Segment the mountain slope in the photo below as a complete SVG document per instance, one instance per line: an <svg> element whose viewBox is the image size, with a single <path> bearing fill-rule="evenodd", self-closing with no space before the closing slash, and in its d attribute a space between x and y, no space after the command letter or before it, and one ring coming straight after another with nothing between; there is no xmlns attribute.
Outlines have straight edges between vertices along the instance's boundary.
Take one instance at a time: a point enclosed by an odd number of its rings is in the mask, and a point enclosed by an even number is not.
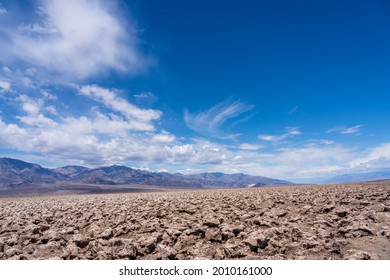
<svg viewBox="0 0 390 280"><path fill-rule="evenodd" d="M84 171L85 171L90 169L82 166L67 165L69 166L60 167L53 170L64 175L71 177L77 176L79 174Z"/></svg>
<svg viewBox="0 0 390 280"><path fill-rule="evenodd" d="M70 181L77 182L99 184L103 182L106 184L139 184L146 185L169 186L196 187L202 187L201 185L190 180L186 180L182 175L177 175L164 172L160 173L151 172L133 169L128 167L113 165L115 166L104 167L100 167L93 169L86 170L73 177Z"/></svg>
<svg viewBox="0 0 390 280"><path fill-rule="evenodd" d="M29 163L19 160L7 158L0 158L0 187L14 187L19 185L38 184L50 184L59 183L64 184L68 183L77 184L118 185L130 184L181 187L191 188L198 187L242 187L272 185L288 185L293 183L287 181L279 180L258 176L252 176L240 173L235 174L213 173L206 173L190 175L185 175L177 173L173 174L165 172L150 172L117 165L90 169L82 166L66 166L53 169L44 168L37 164Z"/></svg>
<svg viewBox="0 0 390 280"><path fill-rule="evenodd" d="M54 183L60 181L66 180L66 176L62 174L50 169L44 168L37 164L24 162L24 161L8 158L0 158L0 186L15 186L25 184L39 184Z"/></svg>
<svg viewBox="0 0 390 280"><path fill-rule="evenodd" d="M241 173L232 174L228 174L216 172L214 173L205 173L190 175L185 176L187 177L196 180L203 186L212 187L241 187L258 186L262 186L269 185L267 186L278 185L291 185L291 182L280 180L259 176L253 176Z"/></svg>

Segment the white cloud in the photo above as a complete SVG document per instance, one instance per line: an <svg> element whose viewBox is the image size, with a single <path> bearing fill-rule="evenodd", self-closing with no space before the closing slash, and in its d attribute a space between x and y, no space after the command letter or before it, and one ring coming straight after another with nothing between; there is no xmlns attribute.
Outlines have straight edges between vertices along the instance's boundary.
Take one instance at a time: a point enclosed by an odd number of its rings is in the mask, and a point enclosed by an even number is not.
<svg viewBox="0 0 390 280"><path fill-rule="evenodd" d="M25 72L27 75L32 77L36 75L37 71L37 69L33 67L26 69Z"/></svg>
<svg viewBox="0 0 390 280"><path fill-rule="evenodd" d="M7 67L5 65L3 68L2 66L2 70L5 74L6 72L8 74L13 72Z"/></svg>
<svg viewBox="0 0 390 280"><path fill-rule="evenodd" d="M184 165L187 173L202 172L227 172L232 173L239 172L276 178L286 179L303 178L310 182L310 178L360 169L368 170L382 166L390 166L390 143L385 143L364 151L353 150L322 139L311 141L320 145L291 148L280 148L275 150L257 151L262 147L256 144L242 143L235 146L226 146L201 139L192 139L189 143L164 130L157 132L135 130L131 123L120 114L110 113L102 113L95 109L94 115L71 117L60 117L56 115L54 119L45 116L50 99L29 97L21 94L17 99L25 115L17 117L21 123L7 123L0 119L0 145L20 152L39 154L54 161L69 162L74 162L91 165L102 165L133 162L146 168L153 166L153 170L162 169L173 171L182 170ZM286 132L293 136L299 134L299 128L286 128Z"/></svg>
<svg viewBox="0 0 390 280"><path fill-rule="evenodd" d="M124 122L101 118L91 119L84 116L77 118L67 118L52 125L38 126L34 123L29 123L23 120L26 126L23 128L16 124L7 124L0 120L0 143L4 146L23 152L32 153L40 153L47 156L56 161L60 160L81 161L87 164L94 165L133 162L150 164L155 163L171 164L190 163L203 165L208 164L221 164L226 158L224 152L213 145L185 144L173 144L166 133L154 135L131 133ZM35 116L36 123L41 115ZM167 137L162 140L162 136Z"/></svg>
<svg viewBox="0 0 390 280"><path fill-rule="evenodd" d="M53 115L58 115L58 113L55 106L53 105L49 105L51 106L46 106L45 109L46 111Z"/></svg>
<svg viewBox="0 0 390 280"><path fill-rule="evenodd" d="M266 141L277 141L278 137L277 136L269 135L260 135L257 137L261 140Z"/></svg>
<svg viewBox="0 0 390 280"><path fill-rule="evenodd" d="M190 160L194 156L195 152L193 146L188 144L184 144L186 145L177 145L170 148L169 148L172 155L174 161L177 162L186 162Z"/></svg>
<svg viewBox="0 0 390 280"><path fill-rule="evenodd" d="M175 141L175 136L165 131L163 131L159 134L157 134L153 135L152 140L154 142L169 143Z"/></svg>
<svg viewBox="0 0 390 280"><path fill-rule="evenodd" d="M348 127L350 128L346 128L340 132L343 134L359 134L359 131L360 127L364 126L362 125L356 125L358 126Z"/></svg>
<svg viewBox="0 0 390 280"><path fill-rule="evenodd" d="M57 96L56 96L48 91L46 90L41 90L41 91L42 97L43 95L46 99L53 100L57 100Z"/></svg>
<svg viewBox="0 0 390 280"><path fill-rule="evenodd" d="M263 146L259 144L258 144L243 143L238 145L238 148L242 150L258 150L262 148L263 148Z"/></svg>
<svg viewBox="0 0 390 280"><path fill-rule="evenodd" d="M40 127L55 126L57 125L53 120L43 115L41 112L43 105L43 100L41 99L36 99L31 98L26 95L21 95L16 98L16 101L22 102L21 103L23 111L25 111L27 115L23 116L17 116L18 119L23 123L30 126L36 126Z"/></svg>
<svg viewBox="0 0 390 280"><path fill-rule="evenodd" d="M51 119L47 117L42 114L38 114L36 115L30 115L17 117L21 122L30 126L37 126L45 128L52 126L56 126L57 124Z"/></svg>
<svg viewBox="0 0 390 280"><path fill-rule="evenodd" d="M23 94L16 98L16 100L21 102L22 104L22 108L24 111L30 115L38 115L42 107L43 103L44 102L40 99L34 100L36 99L31 98L26 95Z"/></svg>
<svg viewBox="0 0 390 280"><path fill-rule="evenodd" d="M7 12L7 10L6 9L1 7L0 10L0 14L8 13Z"/></svg>
<svg viewBox="0 0 390 280"><path fill-rule="evenodd" d="M24 95L20 95L13 100L19 103L23 114L15 117L21 123L6 123L0 119L0 142L3 147L9 147L19 152L41 154L56 160L76 161L92 165L119 163L124 163L129 161L151 163L177 164L190 161L196 164L219 164L226 158L225 153L220 147L208 142L185 144L179 142L174 135L164 130L157 133L141 130L134 126L133 121L128 120L121 115L113 113L102 113L97 109L93 110L94 115L90 116L83 115L76 117L60 117L56 110L54 105L46 105L45 102L51 100L44 97L35 98ZM133 113L116 106L119 97L115 93L108 91L109 98L103 102L106 106L116 108L121 114L128 113L132 118ZM49 111L56 118L50 118L44 114ZM153 119L143 117L143 121ZM136 108L135 112L142 109ZM137 112L134 116L138 117ZM122 103L126 104L124 99ZM133 110L132 106L128 107Z"/></svg>
<svg viewBox="0 0 390 280"><path fill-rule="evenodd" d="M239 161L243 160L243 157L240 155L235 156L232 160L235 161Z"/></svg>
<svg viewBox="0 0 390 280"><path fill-rule="evenodd" d="M127 118L128 122L132 124L134 130L141 130L150 131L154 130L154 126L151 122L156 120L160 118L162 114L159 110L146 109L142 109L130 103L118 95L118 91L114 90L105 89L96 85L87 85L79 88L79 93L89 97L120 113Z"/></svg>
<svg viewBox="0 0 390 280"><path fill-rule="evenodd" d="M265 141L274 142L278 142L290 137L302 134L298 127L285 127L286 133L279 135L260 135L259 134L258 139Z"/></svg>
<svg viewBox="0 0 390 280"><path fill-rule="evenodd" d="M10 90L11 88L11 83L7 82L9 81L0 80L0 92L5 92Z"/></svg>
<svg viewBox="0 0 390 280"><path fill-rule="evenodd" d="M228 120L234 119L247 112L252 110L254 107L253 105L249 105L238 101L232 102L230 100L220 103L208 110L197 113L191 113L187 110L185 111L184 118L186 123L188 127L200 134L215 137L223 138L230 137L222 130L222 126L227 123ZM238 135L233 135L234 137Z"/></svg>
<svg viewBox="0 0 390 280"><path fill-rule="evenodd" d="M364 126L365 125L355 125L357 126L347 127L340 126L332 128L326 131L327 133L338 132L342 134L350 134L361 135L360 130L360 128Z"/></svg>
<svg viewBox="0 0 390 280"><path fill-rule="evenodd" d="M58 33L58 30L51 26L46 26L48 25L42 26L36 23L33 24L21 24L18 28L18 30L23 32L26 33L34 33L42 35L45 35Z"/></svg>
<svg viewBox="0 0 390 280"><path fill-rule="evenodd" d="M317 143L323 145L330 145L335 143L334 141L326 139L311 139L307 140L310 142Z"/></svg>
<svg viewBox="0 0 390 280"><path fill-rule="evenodd" d="M11 38L2 44L3 50L6 50L0 58L4 60L21 60L42 70L49 76L60 75L61 82L66 78L78 80L101 74L108 70L113 70L135 74L145 69L150 62L138 50L138 41L135 32L136 28L132 22L125 22L110 2L98 0L79 1L75 0L64 1L60 0L41 0L41 6L37 7L36 18L32 23L24 24L25 18L20 18L20 24L12 26L2 26L3 31Z"/></svg>
<svg viewBox="0 0 390 280"><path fill-rule="evenodd" d="M21 85L22 85L27 88L35 88L34 83L30 78L26 77L20 77L20 81Z"/></svg>
<svg viewBox="0 0 390 280"><path fill-rule="evenodd" d="M25 129L21 128L14 124L8 124L4 123L0 118L0 139L3 139L3 143L5 142L9 142L8 138L14 140L20 137L26 137L27 135L27 133Z"/></svg>
<svg viewBox="0 0 390 280"><path fill-rule="evenodd" d="M335 143L334 141L326 139L310 139L306 140L307 144L304 146L309 147L315 147L321 145L331 145Z"/></svg>
<svg viewBox="0 0 390 280"><path fill-rule="evenodd" d="M291 164L299 164L302 168L302 164L306 162L310 164L316 161L317 166L320 161L322 164L330 164L336 162L341 162L350 160L351 154L350 150L340 147L326 147L314 147L292 148L287 148L279 149L280 153L278 155L282 160Z"/></svg>
<svg viewBox="0 0 390 280"><path fill-rule="evenodd" d="M312 177L320 176L345 168L345 160L348 161L356 155L352 151L341 147L336 147L329 149L324 149L324 147L310 148L302 148L281 150L270 153L266 153L250 151L242 151L238 154L221 148L220 152L224 157L215 164L211 165L207 165L207 171L212 172L243 173L274 178L284 179L305 178L309 181ZM187 169L183 170L179 168L179 171L186 173L193 173L206 172L200 166L195 164L191 161L186 162Z"/></svg>
<svg viewBox="0 0 390 280"><path fill-rule="evenodd" d="M166 147L170 154L171 160L168 160L168 162L175 163L186 163L186 165L190 165L194 164L199 165L219 165L225 162L228 158L227 153L228 155L229 151L219 145L203 140L196 140L194 144L189 144L175 145L171 147Z"/></svg>
<svg viewBox="0 0 390 280"><path fill-rule="evenodd" d="M301 132L298 127L286 127L287 133L289 135L300 135L301 133Z"/></svg>
<svg viewBox="0 0 390 280"><path fill-rule="evenodd" d="M370 149L364 153L360 156L355 158L349 165L353 168L362 168L365 170L368 168L389 168L390 166L390 143L384 143L376 147Z"/></svg>
<svg viewBox="0 0 390 280"><path fill-rule="evenodd" d="M306 178L307 182L314 177L339 174L357 170L371 171L381 167L390 167L390 142L364 150L350 149L325 139L304 140L302 146L296 145L292 148L280 148L282 143L280 140L298 136L302 134L298 127L287 127L282 135L261 135L265 139L278 141L278 149L265 149L261 144L234 142L228 146L201 139L183 139L159 127L154 123L161 117L161 112L139 108L122 97L122 92L91 85L77 88L80 94L77 98L90 98L100 103L98 108L72 116L61 114L61 105L55 106L50 95L55 95L36 90L36 98L22 94L16 96L12 102L18 102L22 113L15 116L16 122L0 119L0 146L21 153L40 155L55 162L75 162L93 166L119 163L125 164L130 162L153 170L164 169L172 171L181 170L185 166L187 172L239 172L283 179ZM151 129L144 129L149 125Z"/></svg>
<svg viewBox="0 0 390 280"><path fill-rule="evenodd" d="M151 92L141 92L143 93L135 94L134 93L134 97L138 100L141 101L145 101L145 100L149 101L153 101L156 100L156 96Z"/></svg>

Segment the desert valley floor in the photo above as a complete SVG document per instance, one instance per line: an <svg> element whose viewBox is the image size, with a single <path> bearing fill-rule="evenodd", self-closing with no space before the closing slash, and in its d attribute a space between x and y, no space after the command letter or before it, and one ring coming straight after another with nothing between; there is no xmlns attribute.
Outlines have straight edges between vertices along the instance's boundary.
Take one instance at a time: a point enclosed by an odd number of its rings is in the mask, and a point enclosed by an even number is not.
<svg viewBox="0 0 390 280"><path fill-rule="evenodd" d="M0 259L385 259L390 260L390 181L345 185L324 185L212 190L178 191L165 192L33 197L0 198Z"/></svg>

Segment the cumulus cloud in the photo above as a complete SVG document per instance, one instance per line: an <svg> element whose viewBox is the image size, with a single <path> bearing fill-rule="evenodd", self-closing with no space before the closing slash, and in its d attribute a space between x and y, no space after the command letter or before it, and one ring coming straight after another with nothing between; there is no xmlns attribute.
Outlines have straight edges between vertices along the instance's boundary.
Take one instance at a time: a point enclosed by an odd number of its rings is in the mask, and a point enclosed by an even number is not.
<svg viewBox="0 0 390 280"><path fill-rule="evenodd" d="M138 117L138 113L147 114L147 110L136 108L122 100L123 107L117 105L118 97L116 92L109 91L110 98L99 100L106 106L115 109L117 113L103 113L96 109L92 111L93 115L84 115L69 117L60 117L54 105L46 105L50 100L43 96L36 98L25 95L19 95L12 101L20 104L21 114L15 117L19 122L7 123L0 118L0 143L2 147L6 147L21 152L41 154L56 160L75 161L91 165L133 162L176 164L187 162L203 165L208 164L220 164L226 157L226 151L215 145L207 142L185 143L178 141L174 135L165 130L157 132L153 130L147 131L135 127L133 122L124 117L139 118L141 122L146 121L152 121L155 117ZM96 94L95 98L100 98L99 93L92 90L88 94ZM53 117L47 116L48 111Z"/></svg>
<svg viewBox="0 0 390 280"><path fill-rule="evenodd" d="M162 131L161 133L153 135L152 140L154 142L169 143L175 141L176 137L173 135L165 131Z"/></svg>
<svg viewBox="0 0 390 280"><path fill-rule="evenodd" d="M167 147L171 154L172 158L172 162L179 163L193 164L208 165L221 165L233 155L229 151L217 144L208 141L202 140L198 140L194 143L188 144L176 145L171 147Z"/></svg>
<svg viewBox="0 0 390 280"><path fill-rule="evenodd" d="M22 127L17 124L7 124L0 119L0 142L2 146L18 150L19 152L40 153L50 157L55 160L76 160L92 165L123 163L131 161L139 163L144 162L148 164L158 163L171 164L187 163L196 164L221 164L226 158L224 152L212 146L193 144L172 143L167 133L152 135L131 133L123 123L107 119L91 119L83 116L79 118L68 118L54 126L47 126L43 129L38 129L31 124L26 123L27 127Z"/></svg>
<svg viewBox="0 0 390 280"><path fill-rule="evenodd" d="M46 90L41 90L41 92L42 96L46 98L46 99L53 100L57 100L57 96L56 96L48 91Z"/></svg>
<svg viewBox="0 0 390 280"><path fill-rule="evenodd" d="M21 95L16 98L17 101L21 102L22 109L25 111L26 115L22 116L17 116L18 119L23 123L29 126L36 126L44 128L45 127L56 126L57 124L51 119L45 116L41 113L40 113L43 106L43 100L41 99L36 99L31 98L26 95Z"/></svg>
<svg viewBox="0 0 390 280"><path fill-rule="evenodd" d="M21 102L23 110L30 115L36 115L40 112L43 102L43 100L41 99L35 99L31 98L28 96L23 94L17 97L16 100Z"/></svg>
<svg viewBox="0 0 390 280"><path fill-rule="evenodd" d="M7 24L0 29L8 36L3 36L2 40L3 54L0 58L4 60L19 60L45 71L48 76L59 75L61 79L68 78L74 80L80 80L100 74L108 70L113 70L135 74L143 71L148 64L148 60L139 52L137 35L135 32L136 28L133 23L124 21L117 12L111 2L96 0L87 0L83 1L75 0L64 1L60 0L44 0L37 2L41 5L36 8L34 20L30 23L25 23L26 18L18 18L19 22L13 25Z"/></svg>
<svg viewBox="0 0 390 280"><path fill-rule="evenodd" d="M208 110L203 111L198 113L190 113L187 109L184 115L184 119L188 127L200 134L214 137L223 138L229 138L229 136L237 136L235 135L228 135L222 128L229 120L236 119L243 114L252 110L254 107L253 105L249 105L241 102L228 100L224 102L220 103Z"/></svg>
<svg viewBox="0 0 390 280"><path fill-rule="evenodd" d="M115 111L120 113L127 118L128 122L132 124L133 128L136 130L142 130L149 131L154 130L154 126L151 122L159 119L162 114L159 110L146 109L142 109L130 103L126 100L118 95L118 91L103 88L96 85L87 85L79 88L79 93L82 95L87 96Z"/></svg>
<svg viewBox="0 0 390 280"><path fill-rule="evenodd" d="M95 108L92 115L84 115L69 117L59 117L57 113L51 117L46 115L51 107L46 102L52 101L43 95L37 98L21 95L16 98L24 115L16 116L20 123L7 123L0 119L0 142L2 146L21 152L41 154L56 161L74 162L77 158L77 163L96 165L133 162L144 166L158 164L163 168L173 171L181 169L184 163L190 170L229 172L241 172L278 178L307 177L345 167L356 155L353 151L337 146L308 147L285 149L281 149L271 152L260 152L261 144L242 143L232 147L226 146L202 139L194 139L186 142L165 130L153 131L136 130L127 118L125 113L129 113L131 118L137 117L122 107L117 107L118 92L109 89L107 100L100 97L99 92L103 88L89 88L83 93L90 94L90 98L95 98L106 107L113 108L114 113L103 113ZM294 135L299 135L299 129L288 127L285 132ZM372 151L372 158L384 153L382 150ZM147 118L142 121L151 120L154 118ZM51 113L56 113L54 106Z"/></svg>

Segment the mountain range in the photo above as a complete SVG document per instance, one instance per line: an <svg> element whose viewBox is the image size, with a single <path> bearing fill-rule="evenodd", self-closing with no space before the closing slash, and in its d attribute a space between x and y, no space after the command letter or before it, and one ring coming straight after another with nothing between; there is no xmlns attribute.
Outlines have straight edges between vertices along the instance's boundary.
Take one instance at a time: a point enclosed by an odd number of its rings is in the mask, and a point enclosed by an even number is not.
<svg viewBox="0 0 390 280"><path fill-rule="evenodd" d="M253 176L240 173L235 174L215 173L205 173L189 175L184 175L179 173L157 172L151 172L143 170L134 169L124 166L116 165L93 168L89 168L81 166L66 166L52 169L43 167L35 163L29 163L17 159L7 158L0 158L0 188L15 188L23 186L45 184L80 184L103 185L124 185L128 184L137 185L163 186L187 188L218 187L233 187L237 188L282 185L291 185L291 182L259 176Z"/></svg>

